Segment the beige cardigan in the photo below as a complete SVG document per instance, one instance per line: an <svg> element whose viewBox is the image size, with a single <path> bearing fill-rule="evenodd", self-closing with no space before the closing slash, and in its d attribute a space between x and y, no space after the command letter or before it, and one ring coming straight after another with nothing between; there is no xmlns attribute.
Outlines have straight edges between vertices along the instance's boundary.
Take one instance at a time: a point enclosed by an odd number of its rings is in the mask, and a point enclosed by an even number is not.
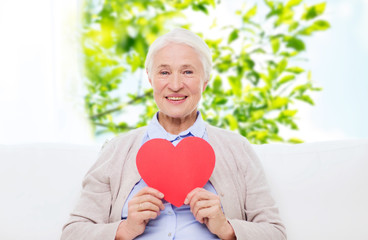
<svg viewBox="0 0 368 240"><path fill-rule="evenodd" d="M216 158L216 165L210 180L220 197L224 212L235 232L237 239L252 240L279 240L286 239L285 229L278 214L278 210L270 194L261 164L250 144L244 137L229 131L206 125L209 141L215 152ZM103 148L99 157L84 178L83 187L80 198L68 221L64 227L61 238L63 240L114 240L116 231L121 221L122 208L130 192L134 186L141 178L136 168L135 159L142 142L143 136L146 131L145 126L113 139Z"/></svg>

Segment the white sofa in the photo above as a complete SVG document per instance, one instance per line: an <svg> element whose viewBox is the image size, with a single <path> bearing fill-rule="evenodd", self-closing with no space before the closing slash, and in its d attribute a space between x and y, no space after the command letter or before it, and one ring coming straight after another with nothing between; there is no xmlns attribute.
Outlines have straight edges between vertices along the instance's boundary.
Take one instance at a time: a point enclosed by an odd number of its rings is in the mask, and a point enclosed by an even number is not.
<svg viewBox="0 0 368 240"><path fill-rule="evenodd" d="M361 240L368 240L368 140L351 140L345 141L310 143L294 145L273 144L254 146L263 163L274 196L279 206L282 217L287 228L288 240L344 240L348 239ZM25 145L0 145L0 158L1 162L0 175L1 202L0 207L0 239L5 240L21 239L42 240L59 239L62 226L65 222L80 192L82 179L85 173L95 160L99 151L99 145L90 146L59 144L29 144Z"/></svg>

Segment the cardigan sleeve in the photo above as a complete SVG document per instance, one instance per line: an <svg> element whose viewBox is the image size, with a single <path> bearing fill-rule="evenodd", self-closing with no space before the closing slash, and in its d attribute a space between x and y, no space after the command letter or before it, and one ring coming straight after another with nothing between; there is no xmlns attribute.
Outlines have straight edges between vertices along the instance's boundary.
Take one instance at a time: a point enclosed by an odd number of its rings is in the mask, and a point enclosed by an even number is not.
<svg viewBox="0 0 368 240"><path fill-rule="evenodd" d="M240 159L245 162L245 174L243 175L245 179L245 185L243 188L246 193L245 196L245 203L244 207L245 217L246 220L234 219L228 219L233 228L238 240L286 240L286 235L285 228L279 216L278 209L271 195L262 165L251 145L246 139L243 143L243 151L241 155L245 158Z"/></svg>
<svg viewBox="0 0 368 240"><path fill-rule="evenodd" d="M117 229L121 221L109 223L109 219L111 208L111 198L110 178L108 172L110 171L111 161L115 149L114 144L108 143L102 150L100 155L96 162L87 173L83 181L83 186L80 198L79 199L75 208L70 215L68 222L64 225L61 237L61 240L89 240L98 239L114 240Z"/></svg>

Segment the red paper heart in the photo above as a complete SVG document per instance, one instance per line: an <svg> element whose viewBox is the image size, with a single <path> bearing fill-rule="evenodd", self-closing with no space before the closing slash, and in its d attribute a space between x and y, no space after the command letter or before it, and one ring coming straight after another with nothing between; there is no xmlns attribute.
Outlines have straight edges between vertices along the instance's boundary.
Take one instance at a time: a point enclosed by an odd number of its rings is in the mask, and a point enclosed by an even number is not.
<svg viewBox="0 0 368 240"><path fill-rule="evenodd" d="M203 187L209 179L213 171L215 164L215 154L210 144L201 138L193 137L187 137L180 142L176 147L169 141L162 139L153 139L146 142L140 149L137 154L136 163L138 170L142 178L149 186L158 190L165 195L164 199L179 208L184 202L185 198L190 191L197 187Z"/></svg>

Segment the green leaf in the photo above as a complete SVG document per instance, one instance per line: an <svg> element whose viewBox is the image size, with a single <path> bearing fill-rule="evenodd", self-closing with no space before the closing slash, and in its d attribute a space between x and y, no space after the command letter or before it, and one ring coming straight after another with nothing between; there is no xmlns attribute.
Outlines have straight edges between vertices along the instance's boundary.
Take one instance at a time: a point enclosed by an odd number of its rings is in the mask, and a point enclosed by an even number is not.
<svg viewBox="0 0 368 240"><path fill-rule="evenodd" d="M256 53L260 53L264 54L267 52L262 48L255 48L255 49L250 51L249 54Z"/></svg>
<svg viewBox="0 0 368 240"><path fill-rule="evenodd" d="M284 110L280 112L279 117L279 118L290 117L296 116L294 115L299 111L297 110Z"/></svg>
<svg viewBox="0 0 368 240"><path fill-rule="evenodd" d="M213 101L212 104L215 106L219 105L223 105L227 103L228 99L224 97L216 96Z"/></svg>
<svg viewBox="0 0 368 240"><path fill-rule="evenodd" d="M280 47L280 42L279 38L272 38L271 40L271 44L274 55L275 54L277 53Z"/></svg>
<svg viewBox="0 0 368 240"><path fill-rule="evenodd" d="M293 137L295 138L291 138L287 141L290 143L295 144L299 144L304 142L304 141L298 138L297 138Z"/></svg>
<svg viewBox="0 0 368 240"><path fill-rule="evenodd" d="M250 137L253 138L251 137L257 138L255 139L261 142L265 141L266 138L268 134L268 131L266 130L261 130L257 131L253 131L249 133L249 137Z"/></svg>
<svg viewBox="0 0 368 240"><path fill-rule="evenodd" d="M328 21L324 20L318 20L314 22L313 25L315 28L316 29L320 31L327 30L329 27L330 29L330 23Z"/></svg>
<svg viewBox="0 0 368 240"><path fill-rule="evenodd" d="M274 4L273 0L264 0L265 3L269 8L273 9L274 8Z"/></svg>
<svg viewBox="0 0 368 240"><path fill-rule="evenodd" d="M267 69L268 71L268 78L264 80L268 80L266 81L265 81L268 86L271 86L272 85L272 81L276 79L278 76L278 74L275 68L273 66L272 68L270 63Z"/></svg>
<svg viewBox="0 0 368 240"><path fill-rule="evenodd" d="M312 79L312 75L311 71L308 71L307 77L308 81L311 81Z"/></svg>
<svg viewBox="0 0 368 240"><path fill-rule="evenodd" d="M193 5L192 7L194 11L201 11L207 15L209 14L207 13L209 13L207 8L206 5L202 4L197 4L199 5Z"/></svg>
<svg viewBox="0 0 368 240"><path fill-rule="evenodd" d="M213 85L214 93L219 93L221 90L222 82L221 77L217 75L213 81Z"/></svg>
<svg viewBox="0 0 368 240"><path fill-rule="evenodd" d="M299 96L303 95L304 92L310 88L309 84L301 84L303 85L298 85L295 87L294 88L291 92L290 95L298 94Z"/></svg>
<svg viewBox="0 0 368 240"><path fill-rule="evenodd" d="M231 130L234 130L238 128L238 124L237 120L233 115L229 114L225 116L225 118L227 121L229 125Z"/></svg>
<svg viewBox="0 0 368 240"><path fill-rule="evenodd" d="M324 89L320 87L313 87L311 88L310 89L310 90L315 91L321 91Z"/></svg>
<svg viewBox="0 0 368 240"><path fill-rule="evenodd" d="M325 11L326 3L327 2L323 2L312 6L311 7L307 7L303 15L302 14L302 19L305 20L310 20L316 18L316 17L321 15Z"/></svg>
<svg viewBox="0 0 368 240"><path fill-rule="evenodd" d="M235 40L239 37L238 32L239 32L238 29L234 29L230 34L228 40L228 44L229 44Z"/></svg>
<svg viewBox="0 0 368 240"><path fill-rule="evenodd" d="M296 6L300 4L303 0L289 0L285 6L286 7L290 8Z"/></svg>
<svg viewBox="0 0 368 240"><path fill-rule="evenodd" d="M258 110L251 112L251 121L256 121L260 119L264 116L265 112L264 110Z"/></svg>
<svg viewBox="0 0 368 240"><path fill-rule="evenodd" d="M205 41L208 46L213 49L217 49L219 48L219 44L221 43L223 39L221 38L217 38L219 39L206 39Z"/></svg>
<svg viewBox="0 0 368 240"><path fill-rule="evenodd" d="M301 96L297 96L296 99L300 100L307 103L311 105L315 105L315 104L311 97L307 95L303 95Z"/></svg>
<svg viewBox="0 0 368 240"><path fill-rule="evenodd" d="M281 13L278 15L279 17L275 23L274 24L275 27L277 27L283 24L289 25L293 23L294 21L293 19L294 15L294 11L288 8L283 8Z"/></svg>
<svg viewBox="0 0 368 240"><path fill-rule="evenodd" d="M229 76L228 79L230 85L232 90L235 95L240 96L241 94L242 84L239 77L231 76Z"/></svg>
<svg viewBox="0 0 368 240"><path fill-rule="evenodd" d="M284 58L278 63L277 68L277 72L280 74L284 71L287 66L288 62L286 58Z"/></svg>
<svg viewBox="0 0 368 240"><path fill-rule="evenodd" d="M259 82L260 78L261 77L259 73L255 71L250 71L250 72L246 74L246 79L250 81L254 86L257 86Z"/></svg>
<svg viewBox="0 0 368 240"><path fill-rule="evenodd" d="M304 72L304 69L300 67L294 66L296 67L290 67L285 70L288 72L289 72L297 74Z"/></svg>
<svg viewBox="0 0 368 240"><path fill-rule="evenodd" d="M284 51L280 53L281 56L289 58L294 56L298 54L300 52L296 51L288 52L286 51Z"/></svg>
<svg viewBox="0 0 368 240"><path fill-rule="evenodd" d="M299 22L295 22L297 21L293 22L289 25L288 31L291 32L298 28L299 26Z"/></svg>
<svg viewBox="0 0 368 240"><path fill-rule="evenodd" d="M106 79L113 79L121 75L125 70L125 68L123 67L117 67L115 68L103 77Z"/></svg>
<svg viewBox="0 0 368 240"><path fill-rule="evenodd" d="M285 97L281 97L277 96L272 100L271 105L271 109L278 109L282 107L283 107L289 103L289 99Z"/></svg>
<svg viewBox="0 0 368 240"><path fill-rule="evenodd" d="M330 28L330 23L324 20L318 20L314 22L313 23L311 26L304 28L298 32L299 34L304 35L308 35L308 36L312 34L313 32L318 31L324 31Z"/></svg>
<svg viewBox="0 0 368 240"><path fill-rule="evenodd" d="M285 41L287 41L287 45L286 46L300 52L301 51L305 50L305 46L304 42L300 39L293 37L290 38Z"/></svg>
<svg viewBox="0 0 368 240"><path fill-rule="evenodd" d="M298 127L296 123L290 118L281 118L279 119L278 119L280 123L286 126L288 126L292 129L294 130L298 130Z"/></svg>
<svg viewBox="0 0 368 240"><path fill-rule="evenodd" d="M270 140L274 142L281 142L285 140L280 136L276 134L272 134L270 137Z"/></svg>
<svg viewBox="0 0 368 240"><path fill-rule="evenodd" d="M249 19L255 16L257 12L257 5L254 5L243 17L243 21L245 22L249 21Z"/></svg>
<svg viewBox="0 0 368 240"><path fill-rule="evenodd" d="M287 75L283 77L278 81L277 85L278 83L278 87L279 86L290 81L295 79L295 75Z"/></svg>

